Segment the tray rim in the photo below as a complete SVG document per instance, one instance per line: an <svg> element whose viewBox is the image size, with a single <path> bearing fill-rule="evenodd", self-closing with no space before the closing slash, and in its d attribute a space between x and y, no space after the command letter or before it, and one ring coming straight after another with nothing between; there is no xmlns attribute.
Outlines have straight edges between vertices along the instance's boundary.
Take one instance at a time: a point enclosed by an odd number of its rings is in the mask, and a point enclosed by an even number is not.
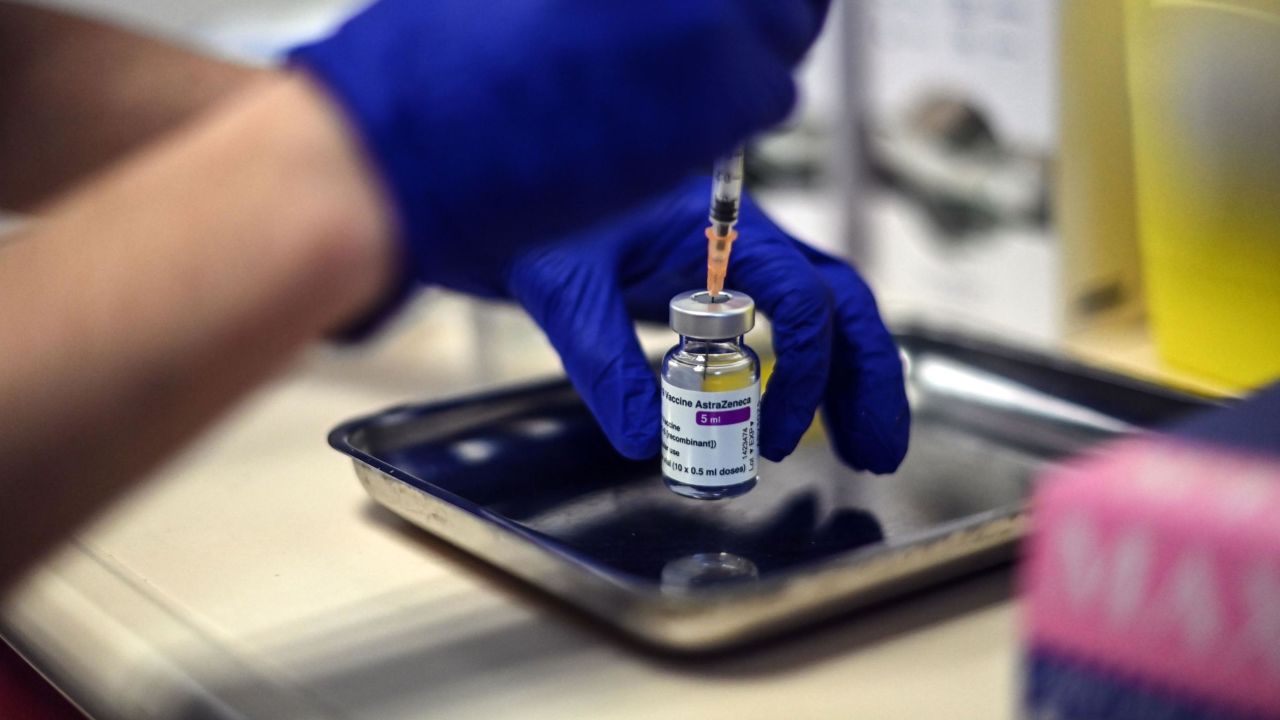
<svg viewBox="0 0 1280 720"><path fill-rule="evenodd" d="M662 591L660 584L603 566L592 558L559 543L547 542L543 536L504 516L487 509L371 455L356 444L355 438L368 428L397 419L411 421L426 415L516 396L572 389L566 378L551 378L421 403L403 403L341 423L328 433L328 445L352 459L359 479L372 499L414 524L487 563L563 599L650 644L682 652L711 650L741 643L777 629L864 606L872 602L966 573L964 565L980 554L990 557L969 571L1002 564L1013 558L1015 545L1026 535L1026 503L1017 503L958 518L898 545L879 544L800 565L756 583L678 594ZM890 575L859 602L840 595L809 606L810 611L826 605L830 611L789 622L786 617L760 618L719 632L698 633L697 618L716 613L725 607L779 594L798 581L828 578L893 561L911 553L928 553L967 535L981 536L983 529L1000 524L1003 530L934 565L940 576L932 579L925 572ZM549 582L542 576L444 531L386 498L377 477L400 484L454 512L513 537L563 570L586 574L596 590L604 590L616 604L589 602L568 592L575 583ZM1058 355L913 323L894 333L899 343L949 346L1034 365L1170 400L1207 408L1222 404L1220 400L1169 387ZM618 604L619 593L629 601Z"/></svg>

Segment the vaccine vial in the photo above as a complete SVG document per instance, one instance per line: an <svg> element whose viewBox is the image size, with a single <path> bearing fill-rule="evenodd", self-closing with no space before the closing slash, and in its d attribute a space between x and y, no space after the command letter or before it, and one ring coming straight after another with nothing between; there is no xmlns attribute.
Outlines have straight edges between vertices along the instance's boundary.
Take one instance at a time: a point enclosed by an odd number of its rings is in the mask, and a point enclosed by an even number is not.
<svg viewBox="0 0 1280 720"><path fill-rule="evenodd" d="M675 296L670 303L670 328L680 336L679 343L666 354L661 367L662 401L662 466L665 483L673 492L692 498L717 500L747 493L756 484L758 472L760 369L758 356L743 342L743 336L754 326L755 302L746 294L726 289L713 298L705 291L689 291Z"/></svg>

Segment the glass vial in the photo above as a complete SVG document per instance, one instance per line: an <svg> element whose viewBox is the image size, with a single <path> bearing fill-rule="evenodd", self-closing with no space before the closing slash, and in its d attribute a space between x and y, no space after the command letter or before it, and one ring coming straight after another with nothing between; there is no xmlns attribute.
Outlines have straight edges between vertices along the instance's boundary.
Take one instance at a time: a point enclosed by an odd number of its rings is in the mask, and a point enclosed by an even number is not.
<svg viewBox="0 0 1280 720"><path fill-rule="evenodd" d="M741 292L726 290L713 298L705 291L689 291L675 296L670 303L670 328L680 336L679 343L665 355L661 369L662 397L662 465L665 483L673 492L696 499L720 499L740 495L755 487L758 471L760 372L758 356L741 339L754 326L755 310L753 299Z"/></svg>

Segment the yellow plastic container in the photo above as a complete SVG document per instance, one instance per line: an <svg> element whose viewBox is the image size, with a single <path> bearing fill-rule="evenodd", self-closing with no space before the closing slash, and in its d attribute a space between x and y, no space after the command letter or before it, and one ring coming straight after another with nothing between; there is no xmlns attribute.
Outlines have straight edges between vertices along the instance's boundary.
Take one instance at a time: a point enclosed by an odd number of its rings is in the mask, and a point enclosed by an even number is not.
<svg viewBox="0 0 1280 720"><path fill-rule="evenodd" d="M1126 70L1123 3L1116 0L1067 0L1061 5L1059 131L1060 144L1055 185L1055 221L1062 248L1062 276L1068 333L1099 323L1136 318L1142 310L1142 302L1130 114Z"/></svg>
<svg viewBox="0 0 1280 720"><path fill-rule="evenodd" d="M1169 364L1239 388L1255 387L1280 376L1280 0L1125 0L1128 67L1141 245L1149 314L1160 355Z"/></svg>

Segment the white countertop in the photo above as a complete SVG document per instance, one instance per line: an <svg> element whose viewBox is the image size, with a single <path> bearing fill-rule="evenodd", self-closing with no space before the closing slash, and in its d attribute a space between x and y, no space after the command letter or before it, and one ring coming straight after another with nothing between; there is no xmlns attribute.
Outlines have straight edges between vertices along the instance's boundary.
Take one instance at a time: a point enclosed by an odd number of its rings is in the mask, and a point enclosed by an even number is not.
<svg viewBox="0 0 1280 720"><path fill-rule="evenodd" d="M512 309L480 309L451 297L419 305L391 336L362 351L316 351L261 391L51 560L8 600L0 616L0 630L71 696L97 717L272 717L404 718L735 717L1001 718L1013 716L1017 644L1008 570L995 572L822 627L792 640L718 659L674 660L639 651L574 613L408 525L368 501L347 460L324 444L327 431L343 420L397 403L451 395L559 372L554 354L527 321Z"/></svg>

